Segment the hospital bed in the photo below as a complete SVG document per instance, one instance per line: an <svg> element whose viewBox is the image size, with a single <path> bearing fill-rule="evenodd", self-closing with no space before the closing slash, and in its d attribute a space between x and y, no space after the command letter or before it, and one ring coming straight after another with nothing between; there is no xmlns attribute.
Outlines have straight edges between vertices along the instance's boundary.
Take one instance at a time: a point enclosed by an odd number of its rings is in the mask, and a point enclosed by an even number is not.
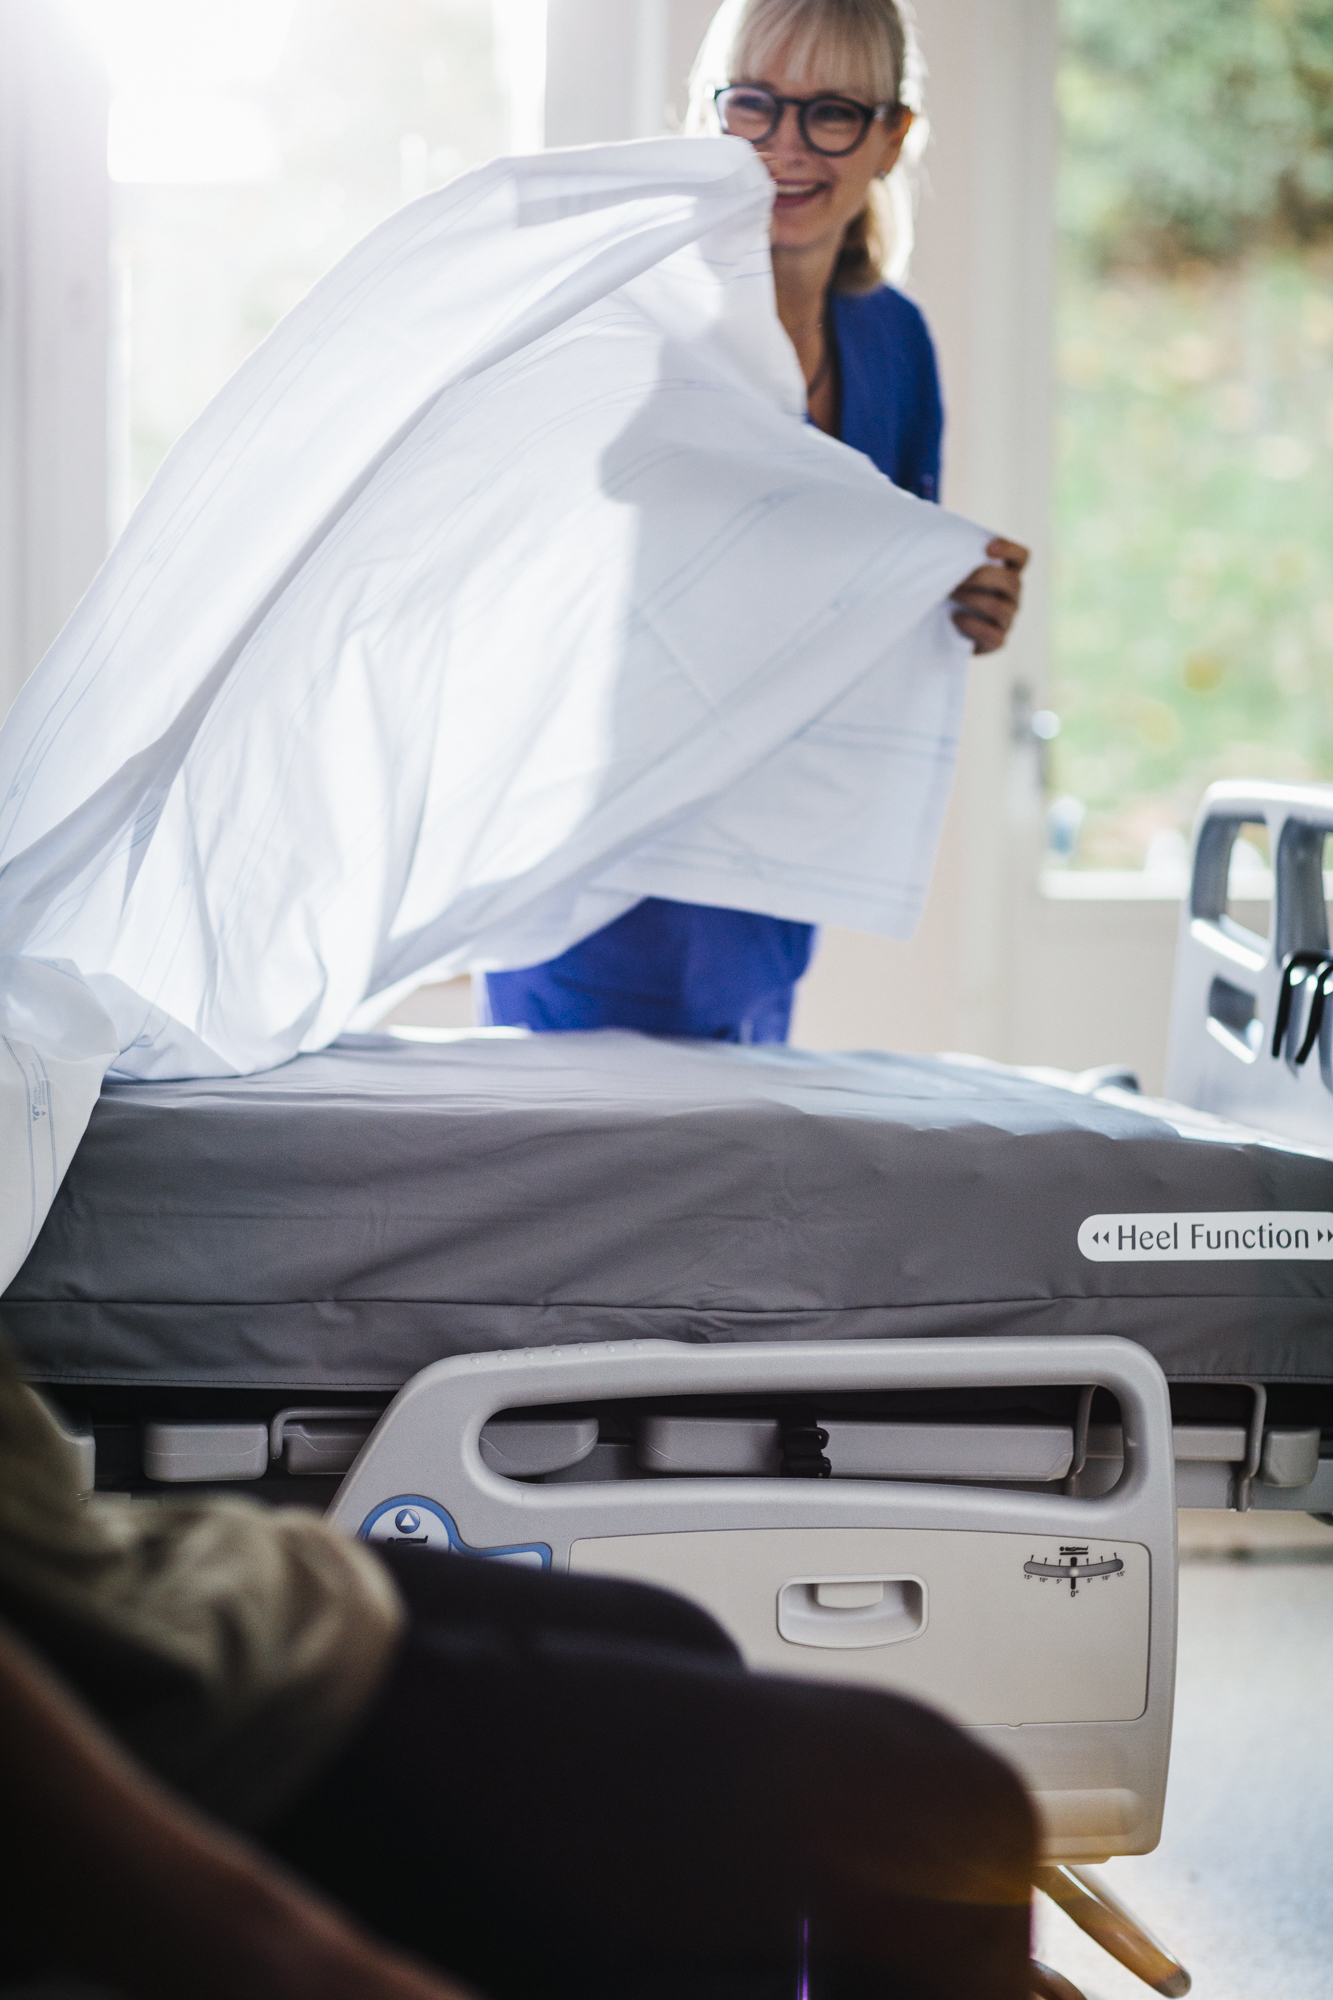
<svg viewBox="0 0 1333 2000"><path fill-rule="evenodd" d="M1333 791L1222 787L1204 802L1180 940L1170 1074L1179 1101L1147 1101L1119 1071L1073 1077L976 1061L647 1041L634 1035L355 1037L250 1079L107 1085L54 1209L2 1309L32 1379L56 1396L99 1483L131 1489L242 1480L267 1497L317 1499L353 1534L666 1584L706 1604L762 1668L878 1685L935 1701L1019 1764L1039 1803L1050 1889L1161 1992L1185 1992L1187 1975L1075 1866L1157 1843L1168 1762L1175 1651L1175 1507L1333 1510L1333 1013L1322 861ZM1271 942L1227 914L1228 861L1242 828L1266 818L1277 870Z"/></svg>

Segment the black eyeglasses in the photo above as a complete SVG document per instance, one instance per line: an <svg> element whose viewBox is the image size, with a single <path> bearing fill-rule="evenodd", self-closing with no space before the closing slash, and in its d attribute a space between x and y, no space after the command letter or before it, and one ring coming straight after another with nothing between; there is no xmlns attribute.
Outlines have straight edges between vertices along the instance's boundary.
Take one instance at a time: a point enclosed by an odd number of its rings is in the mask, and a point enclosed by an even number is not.
<svg viewBox="0 0 1333 2000"><path fill-rule="evenodd" d="M787 106L795 108L801 137L810 150L830 158L855 152L874 122L888 119L896 123L904 108L901 104L866 105L833 93L802 99L780 96L762 85L732 84L714 90L714 102L723 132L761 146L776 133Z"/></svg>

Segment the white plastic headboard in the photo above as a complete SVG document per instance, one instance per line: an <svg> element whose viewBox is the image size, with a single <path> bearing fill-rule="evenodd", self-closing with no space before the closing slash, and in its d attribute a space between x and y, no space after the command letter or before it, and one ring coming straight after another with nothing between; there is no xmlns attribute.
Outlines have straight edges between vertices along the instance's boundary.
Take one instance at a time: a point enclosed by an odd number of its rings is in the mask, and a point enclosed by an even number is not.
<svg viewBox="0 0 1333 2000"><path fill-rule="evenodd" d="M1166 1083L1168 1096L1186 1104L1297 1139L1333 1145L1333 961L1324 891L1324 837L1333 831L1333 785L1300 786L1232 781L1211 786L1202 803L1195 828L1190 886L1179 931ZM1273 866L1273 902L1268 939L1242 926L1226 914L1232 846L1245 824L1266 823Z"/></svg>

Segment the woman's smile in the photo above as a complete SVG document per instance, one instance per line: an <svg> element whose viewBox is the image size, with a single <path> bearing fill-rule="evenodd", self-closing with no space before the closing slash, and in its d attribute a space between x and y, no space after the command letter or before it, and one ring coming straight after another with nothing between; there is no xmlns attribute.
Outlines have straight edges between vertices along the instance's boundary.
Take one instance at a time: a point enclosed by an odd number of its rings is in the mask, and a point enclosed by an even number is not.
<svg viewBox="0 0 1333 2000"><path fill-rule="evenodd" d="M776 193L774 205L775 213L789 213L811 206L820 198L827 195L830 185L824 180L775 177Z"/></svg>

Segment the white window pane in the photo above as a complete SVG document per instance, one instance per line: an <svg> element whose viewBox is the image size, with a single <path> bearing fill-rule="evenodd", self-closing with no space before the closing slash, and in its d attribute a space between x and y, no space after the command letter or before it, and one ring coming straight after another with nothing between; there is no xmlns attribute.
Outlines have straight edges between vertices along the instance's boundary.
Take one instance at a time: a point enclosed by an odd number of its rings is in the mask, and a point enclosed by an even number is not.
<svg viewBox="0 0 1333 2000"><path fill-rule="evenodd" d="M113 89L108 155L113 181L112 518L120 527L173 441L285 311L367 230L398 206L498 153L541 144L545 0L150 0L89 0L91 23L107 55Z"/></svg>
<svg viewBox="0 0 1333 2000"><path fill-rule="evenodd" d="M1333 103L1333 18L1324 0L1114 0L1062 0L1059 393L1053 705L1063 725L1050 753L1060 842L1079 824L1067 866L1175 870L1197 801L1208 782L1231 775L1299 780L1333 778Z"/></svg>

